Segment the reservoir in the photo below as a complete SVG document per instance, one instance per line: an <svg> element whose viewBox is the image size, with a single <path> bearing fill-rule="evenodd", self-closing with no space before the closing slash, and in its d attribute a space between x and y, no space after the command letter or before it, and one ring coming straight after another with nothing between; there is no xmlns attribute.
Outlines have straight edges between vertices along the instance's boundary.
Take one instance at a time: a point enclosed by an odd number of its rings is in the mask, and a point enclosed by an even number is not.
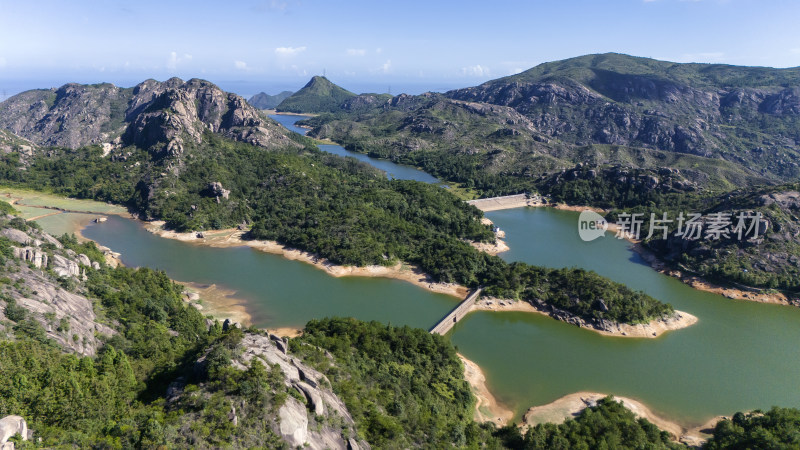
<svg viewBox="0 0 800 450"><path fill-rule="evenodd" d="M774 405L800 407L800 389L795 385L800 376L800 308L733 300L697 290L651 269L630 247L630 243L607 236L591 242L580 241L577 232L578 213L547 208L524 208L486 213L504 231L511 250L500 255L505 259L552 267L582 267L642 291L698 317L698 323L686 329L672 331L656 339L608 337L536 314L516 312L474 312L461 321L448 335L459 351L482 367L493 395L520 414L530 406L544 404L576 391L594 391L629 397L642 401L656 413L686 426L699 424L716 415L729 415L739 410L765 409ZM335 278L307 264L247 248L212 248L161 238L144 230L139 222L112 215L106 223L90 224L82 234L122 254L123 263L132 266L147 266L162 269L171 277L182 281L217 285L236 292L236 296L245 299L256 327L300 327L310 319L328 316L345 316L428 329L458 302L457 298L429 292L404 281L355 277Z"/></svg>

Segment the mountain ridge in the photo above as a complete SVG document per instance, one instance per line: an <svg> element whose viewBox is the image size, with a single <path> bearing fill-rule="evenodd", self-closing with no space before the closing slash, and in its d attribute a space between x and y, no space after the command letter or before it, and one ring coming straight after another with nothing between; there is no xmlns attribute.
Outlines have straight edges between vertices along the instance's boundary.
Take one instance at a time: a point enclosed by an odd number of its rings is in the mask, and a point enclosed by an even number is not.
<svg viewBox="0 0 800 450"><path fill-rule="evenodd" d="M120 147L132 144L170 154L180 154L185 145L201 143L203 132L210 131L238 141L246 142L267 148L292 145L284 129L237 95L225 92L211 82L194 78L186 81L174 77L163 82L149 79L130 88L121 88L108 83L89 85L70 83L54 89L25 91L0 103L0 127L5 129L40 146L56 146L74 149L91 144Z"/></svg>

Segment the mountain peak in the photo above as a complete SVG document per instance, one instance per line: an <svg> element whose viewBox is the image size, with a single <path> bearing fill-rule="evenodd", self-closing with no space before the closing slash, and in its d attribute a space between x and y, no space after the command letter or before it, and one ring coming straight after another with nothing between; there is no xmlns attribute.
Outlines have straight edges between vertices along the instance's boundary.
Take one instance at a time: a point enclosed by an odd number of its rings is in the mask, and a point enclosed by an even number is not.
<svg viewBox="0 0 800 450"><path fill-rule="evenodd" d="M276 109L282 112L307 113L315 113L332 112L338 110L340 105L345 101L357 95L335 84L323 76L313 76L307 84L300 90L280 103Z"/></svg>

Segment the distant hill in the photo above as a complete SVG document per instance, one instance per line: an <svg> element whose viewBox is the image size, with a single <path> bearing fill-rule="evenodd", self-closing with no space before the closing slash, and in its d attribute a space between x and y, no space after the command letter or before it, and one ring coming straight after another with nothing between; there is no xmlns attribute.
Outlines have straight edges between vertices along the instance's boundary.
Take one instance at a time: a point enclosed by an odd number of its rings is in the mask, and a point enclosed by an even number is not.
<svg viewBox="0 0 800 450"><path fill-rule="evenodd" d="M264 110L265 109L273 109L279 105L284 100L292 95L293 91L283 91L276 95L271 95L261 92L251 97L248 101L249 104L256 108Z"/></svg>
<svg viewBox="0 0 800 450"><path fill-rule="evenodd" d="M303 88L292 95L279 104L276 109L280 112L307 113L312 113L335 112L340 110L340 105L351 98L356 97L355 94L340 87L329 81L326 77L314 76Z"/></svg>

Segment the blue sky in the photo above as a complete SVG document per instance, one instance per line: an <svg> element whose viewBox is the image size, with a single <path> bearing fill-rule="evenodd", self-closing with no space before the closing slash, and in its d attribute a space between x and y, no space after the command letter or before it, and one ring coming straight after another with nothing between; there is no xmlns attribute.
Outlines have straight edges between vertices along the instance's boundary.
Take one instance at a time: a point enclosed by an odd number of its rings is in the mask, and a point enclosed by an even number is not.
<svg viewBox="0 0 800 450"><path fill-rule="evenodd" d="M526 69L541 63L585 54L611 51L681 62L699 62L786 67L800 66L800 2L793 0L557 0L433 1L261 0L220 2L164 0L116 1L38 1L0 0L0 98L28 88L58 86L67 82L109 82L128 87L148 78L205 78L242 95L300 88L311 76L325 72L330 80L354 91L418 92L468 86Z"/></svg>

